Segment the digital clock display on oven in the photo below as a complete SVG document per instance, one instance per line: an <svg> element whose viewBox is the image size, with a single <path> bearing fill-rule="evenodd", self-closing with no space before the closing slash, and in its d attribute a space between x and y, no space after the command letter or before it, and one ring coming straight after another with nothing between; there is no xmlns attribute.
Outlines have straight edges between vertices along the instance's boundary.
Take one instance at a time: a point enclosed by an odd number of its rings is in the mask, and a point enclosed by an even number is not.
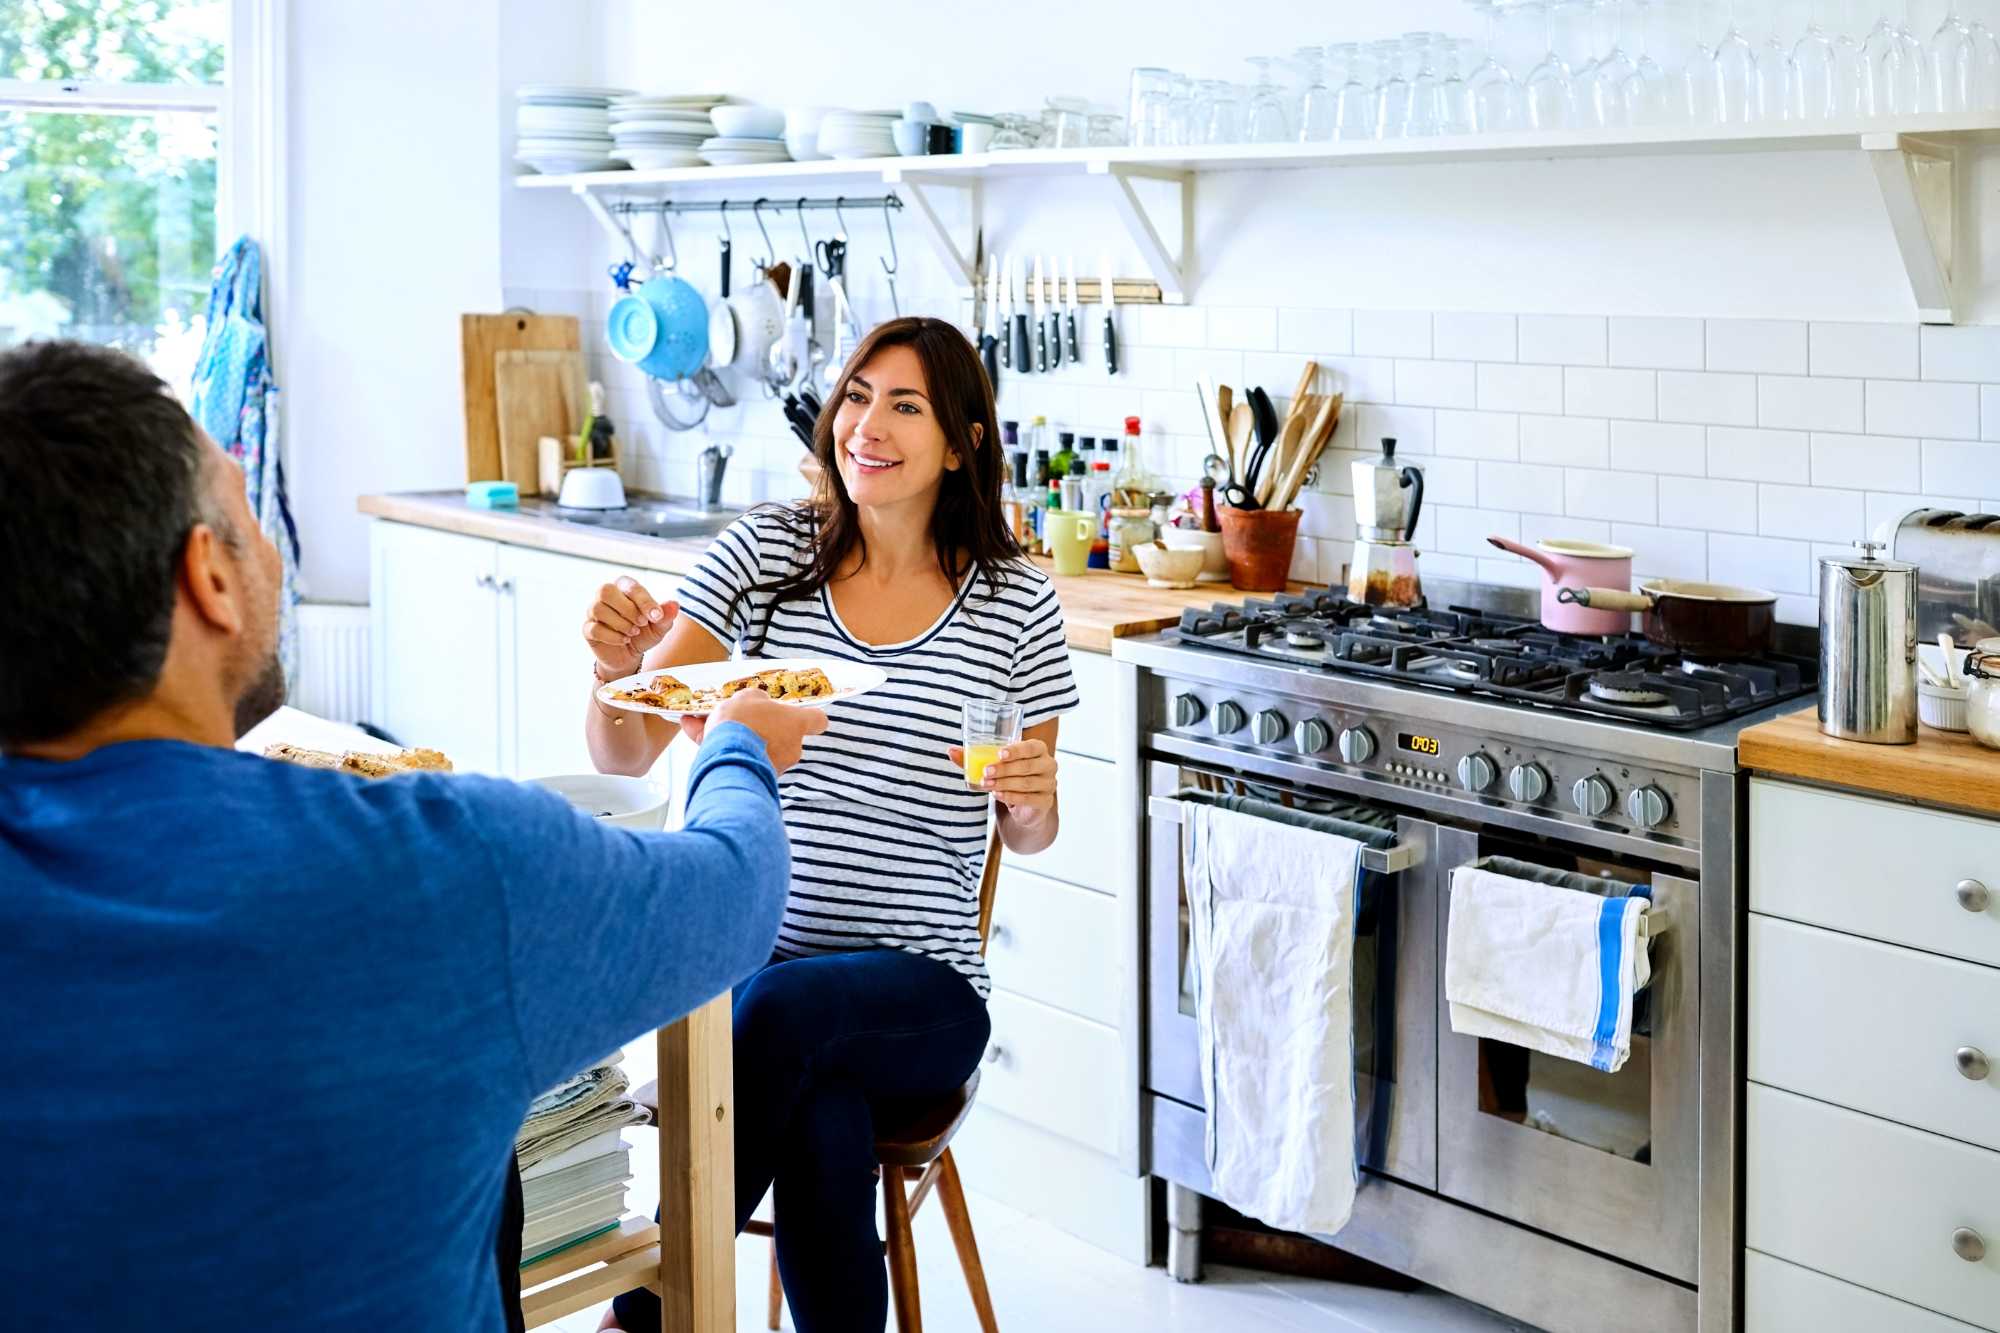
<svg viewBox="0 0 2000 1333"><path fill-rule="evenodd" d="M1398 733L1398 749L1437 758L1440 753L1440 743L1438 738L1408 733Z"/></svg>

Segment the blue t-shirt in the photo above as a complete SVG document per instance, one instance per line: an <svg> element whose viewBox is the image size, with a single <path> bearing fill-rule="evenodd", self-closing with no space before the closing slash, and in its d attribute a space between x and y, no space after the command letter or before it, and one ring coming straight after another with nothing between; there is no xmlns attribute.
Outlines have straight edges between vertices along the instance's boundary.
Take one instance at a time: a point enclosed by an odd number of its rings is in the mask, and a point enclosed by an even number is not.
<svg viewBox="0 0 2000 1333"><path fill-rule="evenodd" d="M544 790L468 775L406 775L378 782L175 741L118 743L71 762L0 759L0 1304L7 1327L202 1331L253 1326L305 1330L502 1329L494 1245L512 1142L530 1100L550 1085L728 988L768 959L783 908L790 864L771 765L753 732L716 726L693 770L684 832L644 835L602 826Z"/></svg>

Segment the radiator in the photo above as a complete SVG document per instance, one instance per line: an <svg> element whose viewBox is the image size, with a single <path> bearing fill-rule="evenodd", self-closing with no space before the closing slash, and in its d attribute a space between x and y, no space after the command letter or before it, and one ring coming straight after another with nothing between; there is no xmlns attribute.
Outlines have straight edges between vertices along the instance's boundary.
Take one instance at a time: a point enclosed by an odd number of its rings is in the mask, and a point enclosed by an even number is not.
<svg viewBox="0 0 2000 1333"><path fill-rule="evenodd" d="M298 608L299 670L288 700L293 706L326 719L347 723L357 723L369 717L369 607L307 602Z"/></svg>

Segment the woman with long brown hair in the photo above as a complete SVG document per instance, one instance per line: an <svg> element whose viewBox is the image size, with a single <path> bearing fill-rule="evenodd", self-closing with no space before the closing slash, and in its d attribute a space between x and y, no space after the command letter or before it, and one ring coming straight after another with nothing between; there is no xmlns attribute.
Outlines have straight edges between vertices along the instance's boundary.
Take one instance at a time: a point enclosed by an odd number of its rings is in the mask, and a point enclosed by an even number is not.
<svg viewBox="0 0 2000 1333"><path fill-rule="evenodd" d="M603 588L584 625L599 679L729 657L831 657L875 664L889 675L883 688L838 704L780 785L793 861L791 894L774 959L734 992L738 1229L774 1186L780 1274L799 1330L883 1328L888 1310L886 1275L874 1219L873 1105L884 1100L943 1095L970 1076L990 1035L977 906L991 814L1008 849L1031 854L1056 836L1056 716L1076 706L1060 611L1050 581L1025 560L1000 510L1003 467L992 390L975 349L944 320L904 317L876 327L852 355L814 430L821 480L808 502L753 511L721 535L681 586L679 605L661 605L628 578ZM600 771L645 773L677 732L664 718L605 711L592 697L586 731ZM970 697L1020 704L1024 732L987 771L984 791L967 787L959 761L960 707ZM642 1289L621 1297L603 1326L637 1331L657 1326L657 1300Z"/></svg>

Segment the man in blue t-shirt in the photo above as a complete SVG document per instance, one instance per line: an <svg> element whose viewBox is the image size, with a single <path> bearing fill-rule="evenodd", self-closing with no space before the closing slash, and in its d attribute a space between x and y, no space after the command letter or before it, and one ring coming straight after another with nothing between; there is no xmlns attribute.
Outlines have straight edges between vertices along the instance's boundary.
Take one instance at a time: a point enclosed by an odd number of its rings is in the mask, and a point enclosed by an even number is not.
<svg viewBox="0 0 2000 1333"><path fill-rule="evenodd" d="M730 987L769 957L790 875L775 778L826 719L743 692L711 719L690 779L685 830L648 836L600 826L549 793L493 779L422 773L375 781L238 754L231 743L282 701L275 650L280 559L246 506L241 473L146 369L121 353L76 343L37 343L0 355L0 1023L0 1324L25 1329L498 1330L506 1325L494 1252L515 1132L537 1092Z"/></svg>

